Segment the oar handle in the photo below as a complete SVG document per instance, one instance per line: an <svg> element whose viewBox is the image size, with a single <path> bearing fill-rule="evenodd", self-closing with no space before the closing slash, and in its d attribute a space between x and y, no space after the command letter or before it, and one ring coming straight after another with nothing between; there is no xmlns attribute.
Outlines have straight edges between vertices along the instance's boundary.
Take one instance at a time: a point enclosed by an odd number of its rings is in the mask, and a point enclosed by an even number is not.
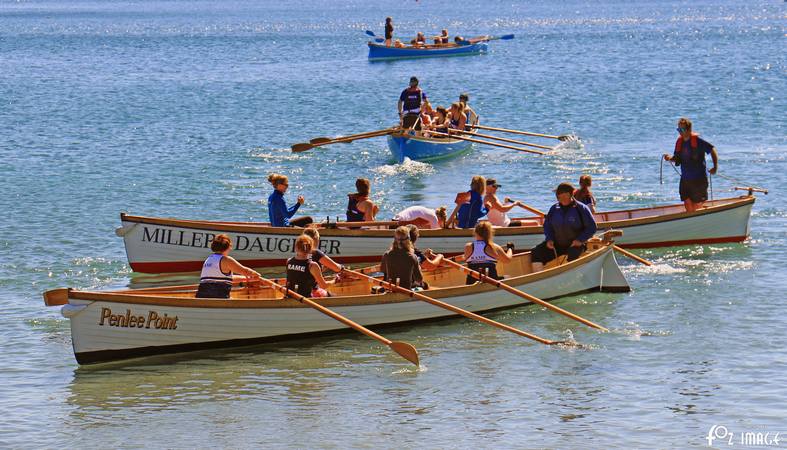
<svg viewBox="0 0 787 450"><path fill-rule="evenodd" d="M500 144L482 140L465 137L461 136L457 134L445 133L434 131L430 131L431 134L438 135L450 138L472 142L482 144L504 148L531 153L535 154L544 155L544 152L529 149L502 144Z"/></svg>
<svg viewBox="0 0 787 450"><path fill-rule="evenodd" d="M613 248L620 253L638 262L647 266L653 266L652 262L644 259L618 246L613 244Z"/></svg>
<svg viewBox="0 0 787 450"><path fill-rule="evenodd" d="M528 205L520 201L517 201L520 205L523 208L541 217L545 217L546 213L538 209ZM510 201L511 199L507 197L505 198Z"/></svg>
<svg viewBox="0 0 787 450"><path fill-rule="evenodd" d="M462 270L477 280L491 284L506 291L533 302L588 326L604 331L608 331L608 329L545 301L510 286L495 279L491 278L480 272L474 270L450 260L444 259L449 265Z"/></svg>
<svg viewBox="0 0 787 450"><path fill-rule="evenodd" d="M487 324L548 345L556 344L556 342L537 336L479 315L463 309L435 299L417 292L401 287L381 279L378 279L356 271L345 269L346 272L365 278L369 279L390 290L407 294L412 298L415 298L464 316Z"/></svg>

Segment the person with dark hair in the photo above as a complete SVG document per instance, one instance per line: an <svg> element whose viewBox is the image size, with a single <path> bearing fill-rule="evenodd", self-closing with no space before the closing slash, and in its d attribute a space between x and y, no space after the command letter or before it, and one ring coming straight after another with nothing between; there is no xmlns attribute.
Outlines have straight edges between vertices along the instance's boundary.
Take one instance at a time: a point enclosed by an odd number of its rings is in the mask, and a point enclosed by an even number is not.
<svg viewBox="0 0 787 450"><path fill-rule="evenodd" d="M575 189L570 183L560 183L555 192L558 201L551 207L545 217L543 227L546 240L532 249L532 262L545 264L561 255L567 255L569 262L576 259L586 250L586 242L593 236L597 229L596 222L589 208L584 204L576 201L573 196Z"/></svg>
<svg viewBox="0 0 787 450"><path fill-rule="evenodd" d="M447 117L448 119L450 128L454 130L459 130L464 131L466 127L467 123L467 116L464 112L464 108L460 102L454 102L451 106L450 110Z"/></svg>
<svg viewBox="0 0 787 450"><path fill-rule="evenodd" d="M405 226L401 226L395 229L393 242L390 248L382 257L380 269L383 272L385 280L391 283L396 284L406 289L418 288L422 288L423 282L423 277L418 259L414 252L414 248L409 236L409 229Z"/></svg>
<svg viewBox="0 0 787 450"><path fill-rule="evenodd" d="M300 235L295 242L295 249L296 255L288 259L286 264L287 288L305 297L329 297L328 287L328 283L324 280L320 266L312 260L311 256L314 246L314 242L308 235Z"/></svg>
<svg viewBox="0 0 787 450"><path fill-rule="evenodd" d="M713 176L718 170L718 157L715 146L700 138L698 134L692 132L692 122L687 118L679 118L677 130L680 135L676 141L673 155L664 154L664 160L673 162L677 166L681 166L681 174L679 190L680 198L684 203L687 212L692 212L703 207L703 203L708 200L708 172ZM710 154L714 166L708 171L706 166L705 155Z"/></svg>
<svg viewBox="0 0 787 450"><path fill-rule="evenodd" d="M417 225L410 224L406 226L409 231L410 242L412 243L414 253L418 259L420 265L423 270L433 270L439 267L442 262L444 256L441 254L436 254L430 249L428 249L424 252L420 251L415 245L420 235Z"/></svg>
<svg viewBox="0 0 787 450"><path fill-rule="evenodd" d="M318 264L321 269L326 268L336 273L341 272L342 266L329 257L322 251L319 249L320 239L320 234L316 228L308 227L303 230L302 234L310 237L313 241L313 246L311 256L312 260Z"/></svg>
<svg viewBox="0 0 787 450"><path fill-rule="evenodd" d="M355 183L356 189L356 193L348 194L348 204L346 214L347 222L351 222L374 221L376 215L380 208L369 199L370 189L370 181L365 178L358 178Z"/></svg>
<svg viewBox="0 0 787 450"><path fill-rule="evenodd" d="M467 124L465 128L470 129L472 125L476 125L478 122L478 116L476 112L469 106L469 94L465 93L461 93L459 97L459 101L463 107L463 111L466 117Z"/></svg>
<svg viewBox="0 0 787 450"><path fill-rule="evenodd" d="M501 203L496 194L501 185L497 183L495 179L491 178L486 178L486 194L483 201L490 206L487 214L487 218L493 226L504 227L510 227L522 226L522 222L518 220L512 221L507 214L512 208L523 205L518 201L511 203Z"/></svg>
<svg viewBox="0 0 787 450"><path fill-rule="evenodd" d="M505 250L500 246L493 242L494 230L490 222L484 221L475 226L474 231L474 241L467 243L464 250L464 260L468 263L468 268L482 273L494 279L501 279L497 271L497 261L510 262L513 257L513 244L508 243ZM469 275L466 277L466 284L472 284L477 281Z"/></svg>
<svg viewBox="0 0 787 450"><path fill-rule="evenodd" d="M385 39L384 43L386 47L391 47L392 43L394 28L392 20L392 17L386 17L385 22Z"/></svg>
<svg viewBox="0 0 787 450"><path fill-rule="evenodd" d="M298 196L296 204L288 208L284 199L284 194L288 188L288 177L277 173L273 173L268 176L268 180L275 189L268 197L268 204L269 220L272 227L303 227L313 222L312 218L308 216L292 219L293 216L304 202L304 196Z"/></svg>
<svg viewBox="0 0 787 450"><path fill-rule="evenodd" d="M581 175L579 179L580 189L576 190L573 195L576 200L588 206L592 213L596 213L596 200L591 191L590 188L592 185L592 179L590 175Z"/></svg>
<svg viewBox="0 0 787 450"><path fill-rule="evenodd" d="M200 277L200 283L196 294L196 298L218 298L229 299L233 280L242 278L257 280L261 279L259 273L241 264L229 255L232 246L230 238L225 234L219 234L213 238L211 245L212 254L208 256L203 265Z"/></svg>
<svg viewBox="0 0 787 450"><path fill-rule="evenodd" d="M404 89L401 94L397 106L400 119L400 125L404 128L421 130L421 124L419 119L421 111L421 106L423 101L427 100L427 95L419 88L419 81L417 77L411 76L408 88Z"/></svg>

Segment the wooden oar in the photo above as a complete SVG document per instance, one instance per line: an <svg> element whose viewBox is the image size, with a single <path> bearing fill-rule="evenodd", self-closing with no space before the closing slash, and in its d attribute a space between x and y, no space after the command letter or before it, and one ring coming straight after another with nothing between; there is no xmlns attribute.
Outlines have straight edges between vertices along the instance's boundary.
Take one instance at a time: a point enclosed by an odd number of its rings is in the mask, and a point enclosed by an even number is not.
<svg viewBox="0 0 787 450"><path fill-rule="evenodd" d="M538 148L549 150L554 150L554 147L546 146L538 144L529 143L524 141L515 140L501 137L490 135L478 133L473 133L472 136L476 136L489 139L497 140L505 142L533 147Z"/></svg>
<svg viewBox="0 0 787 450"><path fill-rule="evenodd" d="M586 325L606 332L610 330L554 305L499 281L489 277L482 273L474 270L448 259L443 259L443 261L450 266L461 270L477 280L490 284L534 303L536 303L549 309Z"/></svg>
<svg viewBox="0 0 787 450"><path fill-rule="evenodd" d="M509 40L514 39L515 35L513 34L507 34L500 36L481 36L464 40L459 42L460 45L471 45L479 42L483 42L495 40Z"/></svg>
<svg viewBox="0 0 787 450"><path fill-rule="evenodd" d="M540 337L490 319L427 296L423 294L392 284L381 279L375 278L360 272L355 271L345 268L344 271L362 278L366 278L390 290L407 294L412 298L415 298L464 316L519 335L547 345L565 344L576 345L572 343L563 341L554 341L546 339Z"/></svg>
<svg viewBox="0 0 787 450"><path fill-rule="evenodd" d="M521 207L536 214L541 217L545 217L546 214L542 211L538 209L528 205L520 201L518 201ZM509 197L505 197L504 201L509 202L515 202Z"/></svg>
<svg viewBox="0 0 787 450"><path fill-rule="evenodd" d="M543 134L524 131L493 127L478 125L472 125L471 127L493 131L508 132L508 133L524 135L542 137L556 139L563 141L570 139L570 136L566 135L559 135L561 136Z"/></svg>
<svg viewBox="0 0 787 450"><path fill-rule="evenodd" d="M545 153L540 151L517 147L481 140L466 137L456 134L450 134L433 131L430 131L431 134L436 135L440 135L446 137L487 145L510 149L524 152L537 154L544 155Z"/></svg>
<svg viewBox="0 0 787 450"><path fill-rule="evenodd" d="M333 139L329 138L316 138L312 140L320 143L314 143L310 142L306 143L298 143L291 146L291 150L294 152L301 152L309 150L316 147L338 143L348 143L357 140L381 136L387 135L395 132L396 128L389 128L371 132L361 133Z"/></svg>
<svg viewBox="0 0 787 450"><path fill-rule="evenodd" d="M416 365L419 365L419 358L418 353L415 347L408 343L399 341L392 341L329 309L295 292L268 279L262 278L262 282L283 293L294 298L298 301L307 305L332 318L386 345L407 360Z"/></svg>

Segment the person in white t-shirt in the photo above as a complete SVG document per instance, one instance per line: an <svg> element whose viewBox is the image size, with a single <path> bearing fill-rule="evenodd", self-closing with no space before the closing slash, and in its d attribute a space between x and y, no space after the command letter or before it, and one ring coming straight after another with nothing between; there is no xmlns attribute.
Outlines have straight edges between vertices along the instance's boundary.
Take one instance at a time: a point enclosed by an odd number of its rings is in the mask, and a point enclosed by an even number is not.
<svg viewBox="0 0 787 450"><path fill-rule="evenodd" d="M421 229L435 229L444 227L446 220L446 207L438 207L436 210L421 206L411 206L397 213L393 218L394 221L398 221L400 226L405 225L412 224Z"/></svg>
<svg viewBox="0 0 787 450"><path fill-rule="evenodd" d="M517 201L510 203L501 203L496 194L500 186L493 177L486 180L486 192L483 203L491 205L487 214L487 220L494 226L501 227L518 226L522 226L521 221L511 221L507 214L510 210L517 206L521 206L521 202Z"/></svg>

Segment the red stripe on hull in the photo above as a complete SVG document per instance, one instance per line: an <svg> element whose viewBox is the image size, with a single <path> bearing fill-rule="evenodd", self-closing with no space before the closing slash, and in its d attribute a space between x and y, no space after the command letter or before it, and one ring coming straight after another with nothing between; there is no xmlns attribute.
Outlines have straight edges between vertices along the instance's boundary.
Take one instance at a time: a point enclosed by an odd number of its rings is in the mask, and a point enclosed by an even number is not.
<svg viewBox="0 0 787 450"><path fill-rule="evenodd" d="M649 248L666 247L707 244L726 243L737 243L742 242L747 239L748 236L735 236L731 237L725 237L715 238L699 239L676 241L648 242L649 243L617 244L621 247L626 248Z"/></svg>

